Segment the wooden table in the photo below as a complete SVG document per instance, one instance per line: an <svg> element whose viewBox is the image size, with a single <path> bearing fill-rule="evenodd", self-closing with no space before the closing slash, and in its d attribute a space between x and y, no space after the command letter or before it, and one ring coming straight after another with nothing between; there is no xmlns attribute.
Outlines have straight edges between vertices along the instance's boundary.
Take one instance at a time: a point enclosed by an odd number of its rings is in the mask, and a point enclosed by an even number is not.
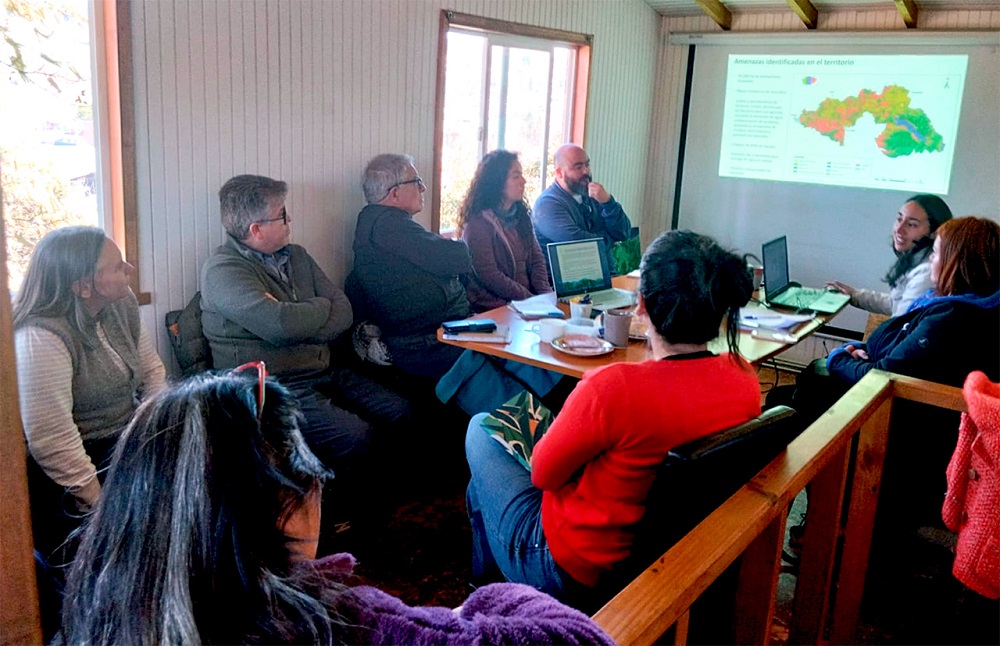
<svg viewBox="0 0 1000 646"><path fill-rule="evenodd" d="M510 329L510 341L505 344L445 340L439 328L437 337L441 342L483 353L532 365L579 378L588 370L617 362L639 362L651 357L648 341L630 341L628 348L617 348L610 353L594 357L581 357L567 354L555 349L549 344L540 342L538 335L530 330L535 321L526 321L506 306L477 315L472 318L491 318L499 325L508 325ZM753 364L758 365L794 345L755 337L748 330L740 333L739 348L744 357ZM795 337L800 340L811 334L837 314L819 315L796 331ZM615 287L635 291L638 279L626 276L620 276L613 279ZM709 344L711 351L720 352L727 350L724 335ZM549 295L553 303L568 316L570 307L564 303L556 303L555 293Z"/></svg>

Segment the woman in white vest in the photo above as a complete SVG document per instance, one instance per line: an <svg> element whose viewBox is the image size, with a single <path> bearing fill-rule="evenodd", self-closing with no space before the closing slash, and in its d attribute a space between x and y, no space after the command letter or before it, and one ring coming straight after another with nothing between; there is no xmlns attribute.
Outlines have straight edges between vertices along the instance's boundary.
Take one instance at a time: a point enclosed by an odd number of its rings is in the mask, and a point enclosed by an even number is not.
<svg viewBox="0 0 1000 646"><path fill-rule="evenodd" d="M57 565L73 552L54 553L100 497L102 468L107 467L115 442L143 398L161 390L165 384L165 370L149 336L141 324L137 300L128 284L133 267L123 260L117 245L100 229L91 227L66 227L49 232L35 248L22 286L13 306L20 409L30 457L28 467L35 546L40 555Z"/></svg>
<svg viewBox="0 0 1000 646"><path fill-rule="evenodd" d="M889 292L867 289L855 288L839 281L828 281L828 285L851 297L851 305L870 312L892 316L900 316L907 313L914 301L934 286L930 276L930 257L934 234L939 226L952 219L952 214L946 203L938 195L920 194L909 198L900 208L893 226L892 245L896 260L883 279L891 287Z"/></svg>

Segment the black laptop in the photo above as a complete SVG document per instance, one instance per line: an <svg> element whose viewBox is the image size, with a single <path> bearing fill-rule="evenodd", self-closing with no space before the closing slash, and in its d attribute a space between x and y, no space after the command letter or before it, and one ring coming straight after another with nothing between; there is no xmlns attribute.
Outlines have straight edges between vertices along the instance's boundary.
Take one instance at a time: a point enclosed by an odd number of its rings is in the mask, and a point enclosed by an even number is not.
<svg viewBox="0 0 1000 646"><path fill-rule="evenodd" d="M766 302L771 305L801 310L809 310L820 313L836 313L850 301L850 296L837 292L832 292L825 289L802 287L789 279L787 241L785 235L763 244L762 249Z"/></svg>
<svg viewBox="0 0 1000 646"><path fill-rule="evenodd" d="M551 243L547 245L553 287L559 300L565 302L576 296L590 294L594 309L605 310L633 306L635 302L635 293L612 287L612 280L603 238L594 238L585 240Z"/></svg>

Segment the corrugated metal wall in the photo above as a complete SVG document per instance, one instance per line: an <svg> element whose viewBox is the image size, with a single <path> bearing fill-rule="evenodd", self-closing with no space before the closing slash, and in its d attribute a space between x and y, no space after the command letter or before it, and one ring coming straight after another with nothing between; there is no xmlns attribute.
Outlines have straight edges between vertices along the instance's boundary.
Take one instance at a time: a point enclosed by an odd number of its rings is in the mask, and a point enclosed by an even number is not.
<svg viewBox="0 0 1000 646"><path fill-rule="evenodd" d="M657 65L657 79L649 165L647 174L646 207L647 218L644 222L643 239L645 244L655 232L669 228L671 221L681 123L681 116L688 55L688 45L669 45L670 33L720 33L721 29L707 16L663 17L660 39L661 47ZM865 31L906 30L905 25L895 8L891 6L885 9L820 12L818 31ZM965 10L929 11L919 13L920 30L1000 30L1000 10ZM778 32L807 31L801 21L790 10L772 13L755 13L733 14L732 32L745 31L751 32L772 31Z"/></svg>
<svg viewBox="0 0 1000 646"><path fill-rule="evenodd" d="M280 177L291 184L288 204L293 240L304 243L331 277L341 281L350 265L355 216L364 204L359 179L366 160L383 151L414 154L419 171L429 180L432 174L438 20L442 9L594 35L586 145L603 181L632 214L644 214L644 194L660 17L640 0L301 0L135 1L132 9L139 182L140 259L144 291L152 292L153 304L142 312L165 360L171 355L161 327L164 313L183 306L198 288L199 268L211 250L224 239L218 220L217 189L232 175L248 172ZM418 218L428 224L429 212Z"/></svg>

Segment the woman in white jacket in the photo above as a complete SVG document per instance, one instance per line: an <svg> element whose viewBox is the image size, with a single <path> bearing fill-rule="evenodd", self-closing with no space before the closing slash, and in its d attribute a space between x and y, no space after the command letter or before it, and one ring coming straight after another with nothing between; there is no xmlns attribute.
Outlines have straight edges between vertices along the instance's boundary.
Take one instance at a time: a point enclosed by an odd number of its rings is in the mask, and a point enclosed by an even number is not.
<svg viewBox="0 0 1000 646"><path fill-rule="evenodd" d="M900 208L893 228L892 245L897 259L884 278L890 288L889 292L855 288L839 281L831 281L827 284L850 296L851 305L873 313L898 316L906 313L915 299L934 286L930 276L930 255L933 243L933 235L939 226L953 217L946 203L938 196L921 193L908 199Z"/></svg>

